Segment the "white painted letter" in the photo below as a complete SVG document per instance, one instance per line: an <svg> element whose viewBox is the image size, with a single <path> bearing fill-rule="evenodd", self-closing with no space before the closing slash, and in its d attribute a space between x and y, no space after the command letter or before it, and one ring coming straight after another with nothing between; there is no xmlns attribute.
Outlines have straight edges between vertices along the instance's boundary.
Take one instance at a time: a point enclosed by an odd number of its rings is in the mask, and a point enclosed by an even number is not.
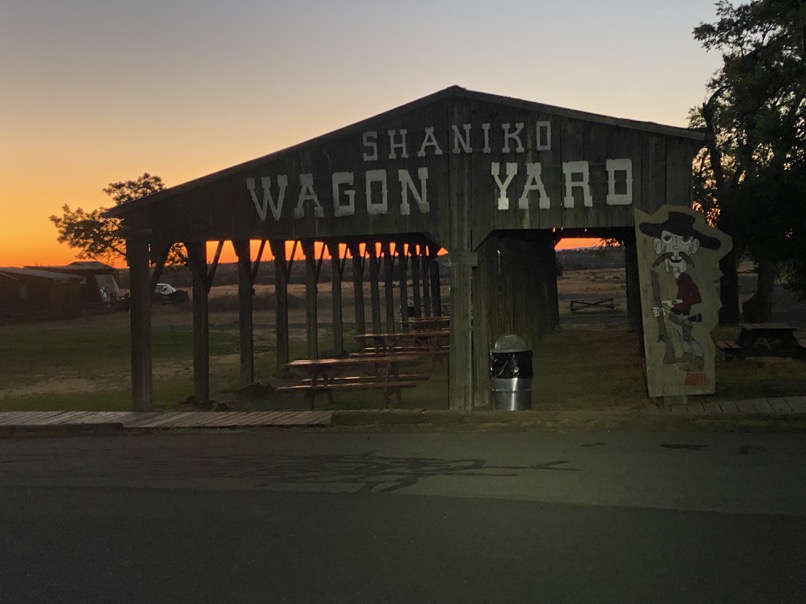
<svg viewBox="0 0 806 604"><path fill-rule="evenodd" d="M324 217L324 212L319 202L313 186L313 174L299 174L300 184L300 191L294 213L295 218L302 218L304 215L304 207L303 205L305 201L313 201L314 205L314 215L319 218Z"/></svg>
<svg viewBox="0 0 806 604"><path fill-rule="evenodd" d="M565 194L563 202L566 208L574 208L573 188L577 187L581 189L583 194L583 205L586 207L593 207L589 184L589 165L587 161L576 161L572 162L563 162L563 172L565 180ZM580 176L576 180L574 176Z"/></svg>
<svg viewBox="0 0 806 604"><path fill-rule="evenodd" d="M430 206L427 200L427 190L428 168L423 167L418 169L418 175L420 182L420 191L416 189L408 170L398 170L398 176L401 186L401 215L410 215L410 206L408 200L408 192L411 191L421 213L428 213L430 210Z"/></svg>
<svg viewBox="0 0 806 604"><path fill-rule="evenodd" d="M490 145L489 133L490 125L489 123L482 124L482 128L484 135L484 146L482 150L484 154L488 154L491 152Z"/></svg>
<svg viewBox="0 0 806 604"><path fill-rule="evenodd" d="M387 214L387 179L385 170L370 170L365 173L366 185L366 195L367 213L371 215ZM372 183L376 182L381 184L382 201L378 203L372 202Z"/></svg>
<svg viewBox="0 0 806 604"><path fill-rule="evenodd" d="M363 133L362 140L363 146L369 150L364 152L363 157L364 161L376 161L378 158L377 131L368 131Z"/></svg>
<svg viewBox="0 0 806 604"><path fill-rule="evenodd" d="M397 159L396 150L397 148L401 149L401 158L408 158L408 155L406 145L406 138L407 130L402 128L399 132L401 136L401 143L394 142L396 130L388 130L387 132L389 139L390 152L389 153L389 159Z"/></svg>
<svg viewBox="0 0 806 604"><path fill-rule="evenodd" d="M536 124L536 151L551 150L551 121L538 121Z"/></svg>
<svg viewBox="0 0 806 604"><path fill-rule="evenodd" d="M246 178L246 186L250 193L253 203L261 221L265 221L267 217L267 212L270 207L274 220L279 222L288 182L287 175L279 175L277 179L279 190L277 203L275 203L271 190L271 177L261 177L261 185L263 190L262 203L258 201L258 199L255 189L255 179L250 177Z"/></svg>
<svg viewBox="0 0 806 604"><path fill-rule="evenodd" d="M523 152L524 148L520 139L519 135L524 126L524 123L515 123L516 129L513 133L509 133L510 124L505 122L502 126L504 137L504 145L502 149L502 153L510 153L509 140L514 139L517 143L515 151L519 153Z"/></svg>
<svg viewBox="0 0 806 604"><path fill-rule="evenodd" d="M542 171L540 163L527 163L526 168L527 178L519 202L519 209L528 209L528 196L529 192L534 190L538 192L538 207L541 209L550 209L550 201L541 178Z"/></svg>
<svg viewBox="0 0 806 604"><path fill-rule="evenodd" d="M426 127L422 144L420 149L417 154L418 157L425 157L426 153L425 152L426 147L430 146L434 146L434 155L442 155L442 151L434 136L434 127Z"/></svg>
<svg viewBox="0 0 806 604"><path fill-rule="evenodd" d="M500 164L497 162L491 162L491 174L494 178L499 190L499 195L497 201L497 210L505 210L509 209L509 200L506 191L514 178L517 174L518 168L517 163L506 163L506 179L503 183L499 177L500 171Z"/></svg>
<svg viewBox="0 0 806 604"><path fill-rule="evenodd" d="M456 125L452 125L453 135L453 154L457 154L460 153L459 143L461 143L464 153L472 153L471 138L470 139L471 124L463 124L462 127L464 131L464 139Z"/></svg>
<svg viewBox="0 0 806 604"><path fill-rule="evenodd" d="M607 205L632 205L632 186L633 182L632 171L632 164L631 159L616 159L614 160L606 160L606 168L608 175L608 192L606 200ZM626 191L623 193L616 193L617 184L626 184ZM625 179L617 181L617 172L625 171Z"/></svg>
<svg viewBox="0 0 806 604"><path fill-rule="evenodd" d="M353 186L354 182L354 176L353 172L337 172L332 175L332 191L334 212L335 217L352 216L355 212L355 190L351 188L344 191L346 198L346 203L341 204L340 193L340 185L346 185Z"/></svg>

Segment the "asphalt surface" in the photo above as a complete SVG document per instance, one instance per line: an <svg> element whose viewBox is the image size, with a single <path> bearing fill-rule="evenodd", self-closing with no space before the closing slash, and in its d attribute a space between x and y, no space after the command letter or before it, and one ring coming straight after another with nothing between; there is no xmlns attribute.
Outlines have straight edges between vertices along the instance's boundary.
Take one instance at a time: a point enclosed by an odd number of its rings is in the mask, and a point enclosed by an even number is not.
<svg viewBox="0 0 806 604"><path fill-rule="evenodd" d="M806 436L799 434L736 434L672 432L456 432L277 430L149 434L132 436L0 440L0 602L801 602L806 589Z"/></svg>

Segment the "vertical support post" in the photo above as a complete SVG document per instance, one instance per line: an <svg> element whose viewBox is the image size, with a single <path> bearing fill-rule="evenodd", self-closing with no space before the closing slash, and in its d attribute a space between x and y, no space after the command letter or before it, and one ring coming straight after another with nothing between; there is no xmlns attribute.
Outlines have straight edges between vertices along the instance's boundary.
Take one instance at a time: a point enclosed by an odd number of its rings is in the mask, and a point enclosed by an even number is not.
<svg viewBox="0 0 806 604"><path fill-rule="evenodd" d="M276 366L279 371L289 362L289 336L288 313L288 278L286 268L286 253L284 240L270 240L269 245L274 260L275 270L275 292L276 304L275 315L276 347L277 351Z"/></svg>
<svg viewBox="0 0 806 604"><path fill-rule="evenodd" d="M450 267L450 280L451 286L450 305L451 313L449 371L449 405L452 410L468 411L473 408L474 402L472 345L473 341L472 312L472 282L473 268L476 264L476 256L471 247L470 196L472 189L472 168L470 155L453 155L449 156L449 201L451 254ZM466 123L470 121L469 111L454 104L451 109L451 123Z"/></svg>
<svg viewBox="0 0 806 604"><path fill-rule="evenodd" d="M304 240L301 245L305 260L306 317L307 321L307 354L309 359L319 359L318 344L318 294L317 281L318 274L314 243L314 240Z"/></svg>
<svg viewBox="0 0 806 604"><path fill-rule="evenodd" d="M394 259L392 255L389 242L387 241L382 244L382 249L384 269L384 284L386 320L386 332L392 332L396 331L395 327L396 323L395 319L394 296Z"/></svg>
<svg viewBox="0 0 806 604"><path fill-rule="evenodd" d="M344 347L343 324L342 299L342 282L343 264L340 251L340 247L337 242L333 243L328 242L327 247L331 257L332 287L332 304L333 326L334 350L336 356L343 356L345 352Z"/></svg>
<svg viewBox="0 0 806 604"><path fill-rule="evenodd" d="M408 295L407 279L408 277L406 244L401 241L396 243L396 251L398 258L398 269L400 296L400 302L401 326L404 331L408 331L408 304L409 300Z"/></svg>
<svg viewBox="0 0 806 604"><path fill-rule="evenodd" d="M193 334L194 360L194 393L196 405L204 409L210 409L209 360L209 331L208 308L208 295L206 242L185 242L192 272Z"/></svg>
<svg viewBox="0 0 806 604"><path fill-rule="evenodd" d="M431 295L433 311L433 316L442 316L442 310L441 287L439 266L434 259L434 257L429 257L428 261Z"/></svg>
<svg viewBox="0 0 806 604"><path fill-rule="evenodd" d="M364 265L364 259L358 243L350 243L348 246L352 259L352 265L354 297L356 331L357 335L366 333L363 281Z"/></svg>
<svg viewBox="0 0 806 604"><path fill-rule="evenodd" d="M626 296L628 320L631 327L639 336L639 340L643 346L643 323L641 309L640 287L637 248L636 240L634 231L625 234L624 241L626 292Z"/></svg>
<svg viewBox="0 0 806 604"><path fill-rule="evenodd" d="M373 333L382 333L381 325L380 302L379 279L379 261L377 255L376 242L371 242L368 246L369 253L370 275L371 308L372 318L372 329Z"/></svg>
<svg viewBox="0 0 806 604"><path fill-rule="evenodd" d="M430 318L433 314L431 294L431 289L430 260L428 250L428 246L422 246L420 259L422 271L421 270L422 279L423 297L424 315Z"/></svg>
<svg viewBox="0 0 806 604"><path fill-rule="evenodd" d="M149 273L149 245L145 235L133 234L126 239L126 257L130 273L130 311L131 355L132 411L151 411L153 398L152 361L151 306L153 290Z"/></svg>
<svg viewBox="0 0 806 604"><path fill-rule="evenodd" d="M238 290L239 314L240 386L244 387L254 383L254 351L253 328L253 286L250 244L249 240L233 240L232 244L238 260Z"/></svg>
<svg viewBox="0 0 806 604"><path fill-rule="evenodd" d="M419 317L421 313L421 306L422 302L420 292L421 292L420 275L420 259L418 255L420 246L416 244L409 247L411 259L412 289L412 294L415 311L415 316Z"/></svg>

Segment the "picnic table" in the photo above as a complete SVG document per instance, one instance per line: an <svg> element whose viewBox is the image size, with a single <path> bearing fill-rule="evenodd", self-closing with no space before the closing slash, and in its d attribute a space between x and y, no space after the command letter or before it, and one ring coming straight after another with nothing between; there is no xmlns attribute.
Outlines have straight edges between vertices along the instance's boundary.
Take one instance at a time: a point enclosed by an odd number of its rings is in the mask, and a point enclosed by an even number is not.
<svg viewBox="0 0 806 604"><path fill-rule="evenodd" d="M450 329L437 329L435 330L416 330L405 332L375 333L358 334L356 339L365 343L364 353L389 355L414 353L422 357L423 354L430 356L435 367L449 351Z"/></svg>
<svg viewBox="0 0 806 604"><path fill-rule="evenodd" d="M450 316L433 316L431 317L408 317L401 322L404 327L407 326L415 330L430 331L449 328L450 320Z"/></svg>
<svg viewBox="0 0 806 604"><path fill-rule="evenodd" d="M595 308L607 308L611 310L615 310L614 298L610 297L609 298L581 299L574 299L570 301L570 312L576 312L579 310Z"/></svg>
<svg viewBox="0 0 806 604"><path fill-rule="evenodd" d="M314 408L315 395L325 393L330 403L334 403L332 394L334 390L378 389L382 391L384 409L388 406L389 398L394 395L401 401L401 389L415 387L418 381L429 378L427 374L401 374L402 367L413 365L421 361L421 356L414 354L403 355L399 354L391 355L378 354L374 355L316 359L300 359L289 362L284 366L291 372L302 373L307 376L296 384L276 388L281 391L303 391L310 399L311 409Z"/></svg>
<svg viewBox="0 0 806 604"><path fill-rule="evenodd" d="M795 328L787 324L778 322L769 323L746 323L740 324L740 332L736 341L721 340L716 342L717 347L730 358L744 358L750 356L786 356L796 358L806 358L806 340L800 340L795 337Z"/></svg>

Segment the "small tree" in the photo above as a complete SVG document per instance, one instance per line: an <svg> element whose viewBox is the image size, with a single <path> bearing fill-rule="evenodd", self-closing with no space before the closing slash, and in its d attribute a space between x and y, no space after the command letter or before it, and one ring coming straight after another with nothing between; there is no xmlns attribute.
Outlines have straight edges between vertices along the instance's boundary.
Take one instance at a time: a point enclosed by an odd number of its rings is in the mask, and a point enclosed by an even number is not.
<svg viewBox="0 0 806 604"><path fill-rule="evenodd" d="M125 241L120 235L120 220L112 218L102 216L106 208L101 208L88 212L79 207L74 211L67 205L63 205L61 216L53 215L48 219L55 225L58 232L58 241L78 250L77 256L81 258L100 259L108 262L125 257ZM152 194L165 189L165 185L160 177L145 173L137 179L110 183L103 191L118 205ZM184 250L180 244L174 244L169 254L166 264L180 264L185 262Z"/></svg>

